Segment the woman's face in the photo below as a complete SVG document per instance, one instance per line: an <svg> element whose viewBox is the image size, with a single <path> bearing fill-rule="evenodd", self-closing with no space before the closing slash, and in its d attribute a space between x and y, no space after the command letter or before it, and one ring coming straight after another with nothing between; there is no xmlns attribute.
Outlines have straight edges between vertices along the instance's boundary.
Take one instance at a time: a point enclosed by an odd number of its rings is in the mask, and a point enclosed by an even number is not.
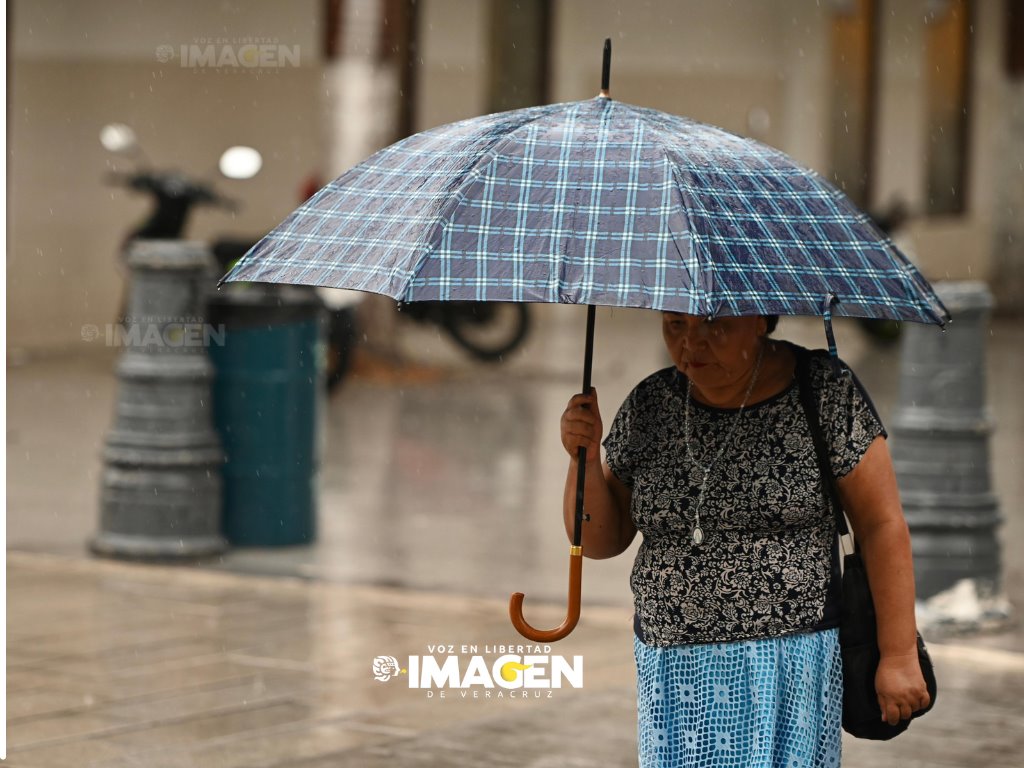
<svg viewBox="0 0 1024 768"><path fill-rule="evenodd" d="M693 315L664 312L662 326L664 339L670 355L677 368L701 390L712 390L746 381L755 362L760 338L767 330L767 320L764 316L742 317L724 317L711 320Z"/></svg>

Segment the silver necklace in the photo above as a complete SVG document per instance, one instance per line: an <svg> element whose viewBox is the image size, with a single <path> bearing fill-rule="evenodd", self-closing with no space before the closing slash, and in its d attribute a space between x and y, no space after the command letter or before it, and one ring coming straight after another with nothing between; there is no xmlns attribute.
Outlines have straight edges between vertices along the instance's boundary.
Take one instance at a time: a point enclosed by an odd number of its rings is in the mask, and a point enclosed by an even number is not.
<svg viewBox="0 0 1024 768"><path fill-rule="evenodd" d="M738 424L758 377L763 357L765 344L761 343L754 371L740 407L733 419L729 431L721 442L717 453L709 465L704 466L693 457L691 444L690 423L690 408L692 380L687 376L686 399L684 413L684 438L688 460L696 466L702 475L702 479L694 516L694 524L691 534L694 544L699 545L703 542L704 535L700 523L700 514L709 477L714 467L722 456Z"/></svg>

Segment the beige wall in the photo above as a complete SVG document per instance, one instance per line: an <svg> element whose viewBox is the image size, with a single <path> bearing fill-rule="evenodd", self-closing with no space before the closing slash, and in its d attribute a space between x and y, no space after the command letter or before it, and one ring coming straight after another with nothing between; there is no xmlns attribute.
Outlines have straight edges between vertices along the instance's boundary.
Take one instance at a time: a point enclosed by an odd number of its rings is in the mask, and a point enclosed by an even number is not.
<svg viewBox="0 0 1024 768"><path fill-rule="evenodd" d="M80 326L113 321L121 288L115 256L121 236L144 215L145 202L101 182L111 160L97 142L101 126L114 120L134 125L152 161L196 173L213 171L219 153L229 144L248 143L264 152L266 165L258 178L247 182L219 181L219 190L244 202L238 216L199 210L189 234L200 239L218 233L260 234L293 210L300 180L323 165L328 140L322 90L320 0L227 2L135 0L22 0L14 4L9 131L8 344L25 348L81 347ZM824 136L828 93L828 5L797 0L655 1L556 0L553 11L551 100L589 99L599 87L600 51L605 35L614 40L612 91L616 98L694 117L767 141L814 168L828 167ZM977 1L970 152L969 212L966 216L917 222L912 239L924 272L932 278L989 277L998 157L995 139L1007 124L1001 98L1007 85L1001 71L1001 0ZM895 193L919 204L924 189L922 55L917 4L884 0L875 200L882 204ZM488 8L486 0L422 0L417 130L479 114L485 110ZM195 70L156 61L157 45L179 46L204 37L242 38L252 36L272 37L301 49L301 65L268 72ZM770 116L768 128L756 133L747 121L753 109Z"/></svg>
<svg viewBox="0 0 1024 768"><path fill-rule="evenodd" d="M8 344L18 347L79 345L81 325L114 322L122 283L115 266L120 239L145 216L149 203L140 196L104 185L103 176L111 167L128 168L130 164L107 154L98 141L101 126L115 120L133 125L152 163L214 178L220 151L235 143L254 145L264 153L264 168L255 180L216 182L221 193L243 201L238 215L215 209L198 209L188 235L200 239L219 233L260 234L296 206L299 181L318 166L320 138L316 70L287 70L259 79L246 75L196 75L186 71L166 71L155 77L151 69L131 62L65 61L17 61L12 95L8 253Z"/></svg>
<svg viewBox="0 0 1024 768"><path fill-rule="evenodd" d="M189 44L198 38L274 37L284 44L299 46L312 62L319 57L322 25L320 0L161 0L15 0L11 19L14 54L17 58L116 59L154 63L156 46Z"/></svg>
<svg viewBox="0 0 1024 768"><path fill-rule="evenodd" d="M8 278L8 345L15 348L82 348L81 325L115 322L123 283L115 264L120 241L144 216L149 203L140 196L104 185L103 175L113 167L128 169L130 164L107 153L99 143L100 128L111 121L133 125L152 164L215 179L219 154L231 144L249 144L262 150L265 165L259 176L249 181L217 180L217 189L243 203L237 215L217 210L197 209L188 235L201 239L217 234L259 235L294 209L299 182L319 165L323 141L318 85L319 61L318 2L247 2L244 13L221 14L216 3L164 3L130 0L73 3L39 0L15 3L9 121ZM276 37L283 44L300 46L300 64L266 71L188 69L173 61L161 65L155 54L157 45L181 46L198 37L242 38L251 36Z"/></svg>

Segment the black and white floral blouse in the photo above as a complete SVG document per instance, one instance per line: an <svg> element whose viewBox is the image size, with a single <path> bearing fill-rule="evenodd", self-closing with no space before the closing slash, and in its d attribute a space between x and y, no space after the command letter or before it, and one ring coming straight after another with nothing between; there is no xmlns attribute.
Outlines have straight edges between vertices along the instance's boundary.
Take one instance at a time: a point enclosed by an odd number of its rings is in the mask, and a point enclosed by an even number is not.
<svg viewBox="0 0 1024 768"><path fill-rule="evenodd" d="M700 514L703 542L693 543L694 508L700 489L700 473L687 459L683 436L686 378L672 366L652 374L635 387L619 409L604 443L607 463L615 476L632 489L631 515L643 539L631 575L638 637L652 647L778 636L832 626L834 591L833 552L836 536L834 517L826 502L814 447L795 378L784 392L746 407L721 457L713 464ZM868 396L854 375L837 376L825 356L813 355L810 365L812 387L816 394L833 470L838 479L852 470L877 435L887 435ZM690 418L694 457L705 466L717 455L739 409L722 409L692 401Z"/></svg>

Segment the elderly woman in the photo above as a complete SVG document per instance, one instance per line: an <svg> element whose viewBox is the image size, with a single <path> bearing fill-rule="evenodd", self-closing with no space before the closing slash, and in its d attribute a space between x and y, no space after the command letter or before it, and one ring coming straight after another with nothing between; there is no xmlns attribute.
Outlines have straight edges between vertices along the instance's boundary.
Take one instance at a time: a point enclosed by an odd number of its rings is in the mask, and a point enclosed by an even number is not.
<svg viewBox="0 0 1024 768"><path fill-rule="evenodd" d="M839 764L842 685L837 623L837 580L833 577L836 531L795 377L797 356L807 350L768 338L779 318L772 316L708 319L676 313L663 313L663 336L674 365L644 378L623 403L604 442L606 459L602 466L599 445L604 430L595 391L572 398L561 419L562 443L571 456L564 508L567 533L573 524L577 448L587 447L586 509L591 521L584 527L583 552L590 558L610 558L627 550L639 530L643 538L632 570L640 766L830 766ZM882 424L855 376L835 376L826 359L809 357L811 380L840 494L863 553L876 606L881 660L875 681L883 718L894 724L929 702L916 651L913 575L909 539Z"/></svg>

